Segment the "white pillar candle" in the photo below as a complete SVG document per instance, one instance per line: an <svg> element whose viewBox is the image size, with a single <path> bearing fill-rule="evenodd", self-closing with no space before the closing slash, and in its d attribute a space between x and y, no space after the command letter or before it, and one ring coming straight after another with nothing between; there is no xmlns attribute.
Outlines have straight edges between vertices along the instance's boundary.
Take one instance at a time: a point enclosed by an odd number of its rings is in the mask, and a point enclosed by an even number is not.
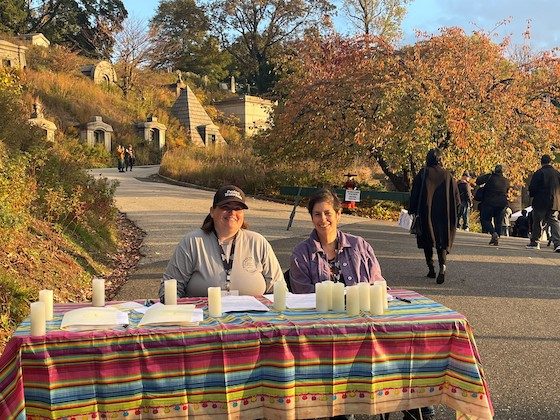
<svg viewBox="0 0 560 420"><path fill-rule="evenodd" d="M30 306L31 328L31 336L41 336L46 334L45 304L42 302L33 302Z"/></svg>
<svg viewBox="0 0 560 420"><path fill-rule="evenodd" d="M92 281L92 305L95 307L105 307L105 279L101 278L94 277Z"/></svg>
<svg viewBox="0 0 560 420"><path fill-rule="evenodd" d="M387 284L385 280L378 280L373 283L375 284L381 284L383 287L383 301L384 309L388 309L388 301Z"/></svg>
<svg viewBox="0 0 560 420"><path fill-rule="evenodd" d="M287 287L284 281L275 281L273 288L273 292L274 298L273 308L278 311L282 311L286 309L286 305Z"/></svg>
<svg viewBox="0 0 560 420"><path fill-rule="evenodd" d="M164 281L164 301L166 305L177 305L177 283L176 279L169 279Z"/></svg>
<svg viewBox="0 0 560 420"><path fill-rule="evenodd" d="M370 287L370 313L374 315L382 315L384 311L384 306L383 301L384 297L383 286L382 284L376 282L375 284Z"/></svg>
<svg viewBox="0 0 560 420"><path fill-rule="evenodd" d="M39 301L44 303L45 305L45 318L48 322L49 321L53 319L53 291L51 290L43 290L39 291Z"/></svg>
<svg viewBox="0 0 560 420"><path fill-rule="evenodd" d="M346 306L347 314L352 316L354 315L358 315L360 310L359 288L356 284L348 287L346 291Z"/></svg>
<svg viewBox="0 0 560 420"><path fill-rule="evenodd" d="M370 310L370 283L368 282L362 282L358 283L359 292L360 308L361 311L366 311L366 312Z"/></svg>
<svg viewBox="0 0 560 420"><path fill-rule="evenodd" d="M328 309L331 310L333 309L333 287L335 283L330 280L328 280L321 283L325 286L326 293L326 297L328 305Z"/></svg>
<svg viewBox="0 0 560 420"><path fill-rule="evenodd" d="M328 286L321 282L315 284L316 308L316 312L328 312L329 308L328 295Z"/></svg>
<svg viewBox="0 0 560 420"><path fill-rule="evenodd" d="M338 282L333 284L332 293L332 301L333 303L332 307L333 311L338 312L345 312L345 284Z"/></svg>
<svg viewBox="0 0 560 420"><path fill-rule="evenodd" d="M208 287L208 311L210 317L222 317L221 287Z"/></svg>

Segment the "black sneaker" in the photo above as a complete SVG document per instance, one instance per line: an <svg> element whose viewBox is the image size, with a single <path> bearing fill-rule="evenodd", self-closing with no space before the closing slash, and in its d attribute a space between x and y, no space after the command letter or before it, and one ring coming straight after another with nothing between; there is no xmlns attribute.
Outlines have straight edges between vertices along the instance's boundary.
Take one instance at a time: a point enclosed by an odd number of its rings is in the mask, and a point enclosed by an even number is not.
<svg viewBox="0 0 560 420"><path fill-rule="evenodd" d="M540 248L540 244L538 243L534 243L532 242L527 245L526 244L526 249L532 249L539 250ZM560 252L559 250L558 252Z"/></svg>

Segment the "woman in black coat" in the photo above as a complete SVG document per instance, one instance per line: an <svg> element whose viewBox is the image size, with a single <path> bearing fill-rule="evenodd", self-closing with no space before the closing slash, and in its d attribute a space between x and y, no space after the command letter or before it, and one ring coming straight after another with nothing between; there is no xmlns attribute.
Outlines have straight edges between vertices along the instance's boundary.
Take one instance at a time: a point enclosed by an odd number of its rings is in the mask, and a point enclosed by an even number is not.
<svg viewBox="0 0 560 420"><path fill-rule="evenodd" d="M476 180L476 185L484 185L484 193L479 207L480 211L480 219L483 231L491 234L491 239L488 245L493 245L498 246L502 227L503 213L508 204L508 198L507 196L510 185L509 181L503 176L503 170L501 165L496 165L494 171L491 173L480 176Z"/></svg>
<svg viewBox="0 0 560 420"><path fill-rule="evenodd" d="M443 168L441 164L441 153L439 149L432 149L427 153L426 162L426 167L421 169L414 179L411 191L409 213L418 215L420 231L417 235L417 247L423 249L429 271L427 277L436 278L433 259L433 249L435 246L438 257L439 269L436 282L441 285L445 280L446 264L446 256L449 252L454 241L457 223L457 210L460 203L460 198L456 182L449 171Z"/></svg>

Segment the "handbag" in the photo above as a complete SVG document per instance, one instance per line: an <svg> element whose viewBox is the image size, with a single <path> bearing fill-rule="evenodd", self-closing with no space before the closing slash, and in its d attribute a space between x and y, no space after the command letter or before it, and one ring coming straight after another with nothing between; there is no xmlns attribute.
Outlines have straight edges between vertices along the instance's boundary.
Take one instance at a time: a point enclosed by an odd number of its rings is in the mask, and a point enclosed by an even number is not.
<svg viewBox="0 0 560 420"><path fill-rule="evenodd" d="M419 215L415 214L416 215L413 215L412 223L410 229L410 233L418 236L423 234L422 233L422 229L421 222Z"/></svg>
<svg viewBox="0 0 560 420"><path fill-rule="evenodd" d="M401 209L399 218L398 222L398 226L399 226L404 229L409 230L410 230L412 224L413 218L408 212L407 210L403 209Z"/></svg>

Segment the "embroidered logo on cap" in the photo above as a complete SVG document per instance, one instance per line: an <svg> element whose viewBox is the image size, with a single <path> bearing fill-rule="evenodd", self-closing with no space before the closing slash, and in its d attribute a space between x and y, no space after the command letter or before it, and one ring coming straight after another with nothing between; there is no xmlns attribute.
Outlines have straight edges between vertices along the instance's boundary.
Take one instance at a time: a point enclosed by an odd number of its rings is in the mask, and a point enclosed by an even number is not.
<svg viewBox="0 0 560 420"><path fill-rule="evenodd" d="M238 191L234 190L227 190L224 194L225 197L235 197L239 199L240 200L242 200L241 194Z"/></svg>

